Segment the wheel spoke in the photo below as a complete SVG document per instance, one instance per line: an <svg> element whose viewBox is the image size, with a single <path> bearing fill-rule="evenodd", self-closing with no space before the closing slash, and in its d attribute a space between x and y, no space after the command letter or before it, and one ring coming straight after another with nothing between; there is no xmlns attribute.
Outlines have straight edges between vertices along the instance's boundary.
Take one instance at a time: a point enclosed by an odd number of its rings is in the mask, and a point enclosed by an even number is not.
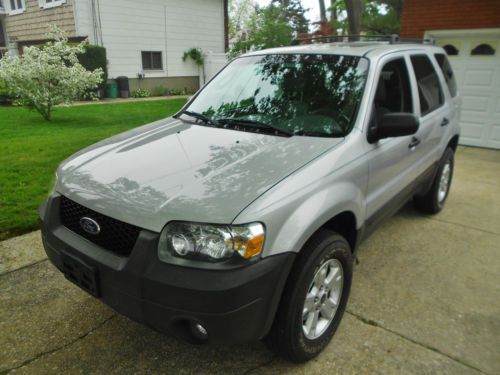
<svg viewBox="0 0 500 375"><path fill-rule="evenodd" d="M323 317L329 320L331 320L334 316L336 311L337 305L332 299L328 298L329 299L326 299L320 310Z"/></svg>
<svg viewBox="0 0 500 375"><path fill-rule="evenodd" d="M310 313L305 324L305 329L306 327L307 334L314 336L315 334L319 318L319 312L320 311L316 310L315 311Z"/></svg>
<svg viewBox="0 0 500 375"><path fill-rule="evenodd" d="M327 272L326 268L321 268L319 272L316 275L314 279L314 284L318 287L319 287L324 284Z"/></svg>
<svg viewBox="0 0 500 375"><path fill-rule="evenodd" d="M314 302L315 296L311 293L309 293L306 297L304 305L304 310L305 312L309 312L313 310L314 308Z"/></svg>
<svg viewBox="0 0 500 375"><path fill-rule="evenodd" d="M336 267L330 267L330 271L328 275L325 280L325 286L332 288L336 281L338 276L337 276L340 270L339 267L334 266Z"/></svg>

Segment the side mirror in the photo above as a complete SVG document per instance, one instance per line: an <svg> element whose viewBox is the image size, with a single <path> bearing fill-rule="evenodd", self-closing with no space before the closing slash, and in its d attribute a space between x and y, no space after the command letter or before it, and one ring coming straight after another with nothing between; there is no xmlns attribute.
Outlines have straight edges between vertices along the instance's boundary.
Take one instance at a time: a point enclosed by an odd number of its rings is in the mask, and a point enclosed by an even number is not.
<svg viewBox="0 0 500 375"><path fill-rule="evenodd" d="M419 121L415 115L408 113L386 113L381 118L376 126L377 127L371 127L369 137L370 143L373 143L380 139L394 137L400 137L415 134L419 128Z"/></svg>

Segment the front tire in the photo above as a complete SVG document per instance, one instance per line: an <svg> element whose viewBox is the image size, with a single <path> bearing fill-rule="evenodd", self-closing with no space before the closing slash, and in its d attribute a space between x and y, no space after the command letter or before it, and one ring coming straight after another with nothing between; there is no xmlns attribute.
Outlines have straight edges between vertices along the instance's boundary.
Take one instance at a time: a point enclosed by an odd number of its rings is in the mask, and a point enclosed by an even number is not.
<svg viewBox="0 0 500 375"><path fill-rule="evenodd" d="M308 361L320 353L329 343L339 325L346 307L352 281L353 258L349 244L343 237L336 233L326 230L319 230L307 243L298 255L285 288L272 329L265 340L271 350L290 361L298 363Z"/></svg>
<svg viewBox="0 0 500 375"><path fill-rule="evenodd" d="M454 150L448 147L440 160L437 172L430 189L425 195L414 197L415 206L424 213L435 214L441 211L443 208L449 193L449 190L451 185L454 167Z"/></svg>

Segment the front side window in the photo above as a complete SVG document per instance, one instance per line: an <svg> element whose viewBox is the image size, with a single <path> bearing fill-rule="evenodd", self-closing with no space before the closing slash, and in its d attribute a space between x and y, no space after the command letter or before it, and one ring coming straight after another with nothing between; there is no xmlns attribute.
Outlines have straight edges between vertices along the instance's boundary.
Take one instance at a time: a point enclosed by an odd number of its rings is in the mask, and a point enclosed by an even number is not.
<svg viewBox="0 0 500 375"><path fill-rule="evenodd" d="M18 14L24 12L25 9L24 0L9 0L9 7L10 5L9 14L11 15Z"/></svg>
<svg viewBox="0 0 500 375"><path fill-rule="evenodd" d="M380 122L384 114L389 113L400 112L413 113L413 108L410 83L407 66L404 58L398 58L385 64L380 74L374 101L374 109L377 122Z"/></svg>
<svg viewBox="0 0 500 375"><path fill-rule="evenodd" d="M162 58L162 52L148 51L143 51L142 54L142 65L144 70L161 70L163 69Z"/></svg>
<svg viewBox="0 0 500 375"><path fill-rule="evenodd" d="M410 57L415 74L418 88L421 114L423 116L431 112L441 106L444 102L443 93L439 81L438 76L428 56L424 55L415 55Z"/></svg>
<svg viewBox="0 0 500 375"><path fill-rule="evenodd" d="M445 54L435 54L435 57L439 65L444 76L451 95L453 97L455 97L457 93L457 86L454 74L448 59Z"/></svg>
<svg viewBox="0 0 500 375"><path fill-rule="evenodd" d="M199 113L220 124L239 122L249 122L269 124L290 134L310 136L341 137L349 133L354 123L362 96L369 62L364 58L353 56L307 54L282 54L238 58L230 64L203 89L186 110Z"/></svg>

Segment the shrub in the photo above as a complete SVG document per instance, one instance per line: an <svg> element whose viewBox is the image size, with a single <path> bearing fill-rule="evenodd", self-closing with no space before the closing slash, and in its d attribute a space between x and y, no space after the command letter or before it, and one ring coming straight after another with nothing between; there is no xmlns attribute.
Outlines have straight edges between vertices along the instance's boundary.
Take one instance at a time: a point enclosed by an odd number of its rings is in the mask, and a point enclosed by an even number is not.
<svg viewBox="0 0 500 375"><path fill-rule="evenodd" d="M202 66L204 63L204 59L203 50L200 48L191 48L184 52L182 59L184 63L189 58L190 58L197 64L195 65Z"/></svg>
<svg viewBox="0 0 500 375"><path fill-rule="evenodd" d="M167 89L165 87L161 86L157 86L153 88L152 91L151 95L154 96L164 96L166 93Z"/></svg>
<svg viewBox="0 0 500 375"><path fill-rule="evenodd" d="M106 49L101 46L86 44L84 44L84 52L78 55L79 62L86 70L91 71L101 68L103 72L103 79L102 83L97 87L104 92L106 88L106 84L108 76L107 67L107 62Z"/></svg>
<svg viewBox="0 0 500 375"><path fill-rule="evenodd" d="M172 88L170 89L166 89L166 95L173 96L185 95L187 94L187 90L185 89L176 88Z"/></svg>
<svg viewBox="0 0 500 375"><path fill-rule="evenodd" d="M0 105L3 104L9 104L15 100L15 97L9 93L9 91L6 86L4 82L0 80Z"/></svg>
<svg viewBox="0 0 500 375"><path fill-rule="evenodd" d="M143 89L139 88L139 89L132 91L132 97L137 98L142 98L151 96L150 92L146 89Z"/></svg>
<svg viewBox="0 0 500 375"><path fill-rule="evenodd" d="M41 48L34 46L25 48L23 55L19 56L8 55L0 60L0 80L3 80L9 92L16 97L16 102L38 111L45 120L50 120L53 106L64 103L68 104L77 99L81 98L86 93L96 88L102 81L102 71L99 67L93 71L87 71L78 61L77 55L83 52L83 42L75 46L70 45L63 31L54 26L47 36L51 41Z"/></svg>

